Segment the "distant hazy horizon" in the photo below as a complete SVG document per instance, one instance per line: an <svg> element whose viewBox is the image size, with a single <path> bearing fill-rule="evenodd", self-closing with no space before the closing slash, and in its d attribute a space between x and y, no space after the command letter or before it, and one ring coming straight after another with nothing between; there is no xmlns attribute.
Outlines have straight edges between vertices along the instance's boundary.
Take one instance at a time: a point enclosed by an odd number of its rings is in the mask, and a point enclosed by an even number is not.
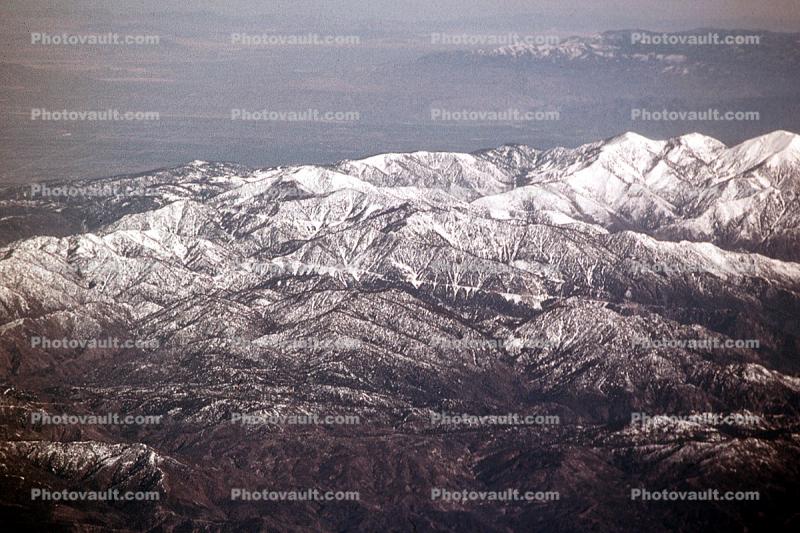
<svg viewBox="0 0 800 533"><path fill-rule="evenodd" d="M271 15L287 19L315 20L329 24L375 20L412 22L451 21L474 19L485 20L537 16L542 24L572 30L592 30L641 28L675 31L709 26L732 29L759 29L775 31L800 31L800 5L794 0L772 0L768 2L753 2L749 0L707 0L700 2L685 0L541 0L474 0L467 2L456 0L442 0L435 2L416 0L397 2L390 0L341 0L325 3L314 0L276 0L266 3L256 0L230 0L224 3L202 0L189 3L172 0L135 0L110 3L104 0L75 0L67 6L54 6L49 0L11 0L2 7L3 11L45 16L61 13L70 14L78 12L112 12L117 14L180 13L206 12L229 16Z"/></svg>
<svg viewBox="0 0 800 533"><path fill-rule="evenodd" d="M539 147L574 146L630 130L661 138L697 130L731 144L776 129L797 129L792 75L796 46L777 33L765 38L767 46L751 47L725 56L726 47L707 47L708 61L690 60L731 70L730 79L709 84L700 71L687 76L626 68L616 71L600 64L587 71L563 65L541 69L500 61L495 64L466 64L448 54L494 46L433 44L432 34L502 37L513 34L561 38L627 28L661 31L693 30L706 27L778 31L800 31L800 7L792 0L760 4L747 1L544 1L406 2L344 0L333 4L302 1L181 2L144 0L125 2L81 0L63 6L35 0L6 2L0 8L0 114L6 128L0 133L1 183L58 178L97 177L174 165L196 159L234 161L253 166L331 162L391 151L446 150L467 152L516 142ZM760 112L758 123L631 122L626 116L632 107L687 106L687 100L704 107ZM558 122L435 122L429 117L432 110L553 110L562 114ZM233 109L249 110L358 112L359 120L322 123L244 122L229 118ZM108 33L157 36L157 46L57 46L31 42L34 34L101 34ZM31 119L32 110L107 110L159 113L159 121L143 122L44 121ZM293 36L311 34L358 38L357 46L250 46L232 42L232 34ZM730 92L742 79L752 86ZM660 49L658 53L680 55L682 50ZM763 64L764 72L747 72Z"/></svg>

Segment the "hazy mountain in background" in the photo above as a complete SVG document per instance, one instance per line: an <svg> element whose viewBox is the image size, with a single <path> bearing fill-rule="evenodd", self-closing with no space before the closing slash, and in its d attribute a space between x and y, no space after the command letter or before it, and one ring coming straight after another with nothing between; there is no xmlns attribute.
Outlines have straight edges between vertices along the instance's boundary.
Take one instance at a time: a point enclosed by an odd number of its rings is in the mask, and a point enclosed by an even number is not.
<svg viewBox="0 0 800 533"><path fill-rule="evenodd" d="M257 166L307 163L328 164L340 158L419 149L468 152L509 142L541 147L574 146L629 130L665 139L697 130L731 144L778 129L797 131L798 35L761 31L701 29L671 34L674 38L708 34L759 37L760 45L646 46L630 43L631 30L576 36L563 30L519 22L516 34L562 39L554 46L466 46L434 44L432 33L458 34L473 26L432 22L414 25L392 20L378 24L308 23L269 17L217 16L209 28L209 13L178 13L168 18L116 15L98 19L76 17L67 23L56 17L35 27L16 23L0 38L6 46L0 54L0 94L5 131L0 154L7 163L0 176L5 184L47 179L98 177L170 165L197 158L231 161ZM158 46L118 47L58 47L30 45L30 31L100 32L110 27L121 33L160 35ZM31 109L108 110L158 111L158 121L99 123L31 120ZM231 43L231 33L304 35L310 33L359 36L358 46L244 46ZM284 111L357 111L359 120L323 122L253 121L231 120L232 109ZM758 113L758 120L718 121L632 121L632 110L705 111L709 109ZM497 112L507 110L557 112L559 120L440 120L433 112ZM478 34L511 32L498 22L489 29L469 29Z"/></svg>

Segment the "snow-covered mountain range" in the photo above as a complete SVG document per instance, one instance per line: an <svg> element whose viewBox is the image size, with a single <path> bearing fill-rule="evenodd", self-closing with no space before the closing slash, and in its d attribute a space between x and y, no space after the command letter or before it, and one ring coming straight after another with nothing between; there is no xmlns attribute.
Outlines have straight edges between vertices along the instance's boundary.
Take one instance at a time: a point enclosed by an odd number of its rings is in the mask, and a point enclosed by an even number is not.
<svg viewBox="0 0 800 533"><path fill-rule="evenodd" d="M137 175L0 189L0 366L3 376L2 505L48 516L55 525L75 521L87 527L187 529L391 529L401 521L410 529L498 531L527 526L574 531L595 524L622 532L633 520L654 531L749 524L788 525L798 483L800 383L799 135L780 130L731 147L698 133L657 141L632 133L571 149L509 145L470 154L429 152L383 154L329 165L258 169L202 161ZM713 503L700 516L685 507L631 505L630 487L762 490L762 500L748 507ZM111 504L51 506L29 501L30 487L68 488L88 485L99 489L117 485L164 492L159 503L125 508ZM530 487L560 491L561 501L532 506L450 506L429 499L432 487L496 490ZM359 489L361 502L250 506L230 502L230 488L247 487ZM558 416L556 425L520 428L431 426L432 413L515 413ZM32 412L80 414L113 412L164 416L156 426L50 426L31 423ZM309 413L359 416L359 426L294 427L232 425L232 413L283 415ZM651 424L630 423L633 412L670 416L713 412L747 414L750 422L717 425L657 418ZM37 339L90 339L110 336L149 342L108 348L44 348ZM658 343L710 338L733 344L726 348Z"/></svg>

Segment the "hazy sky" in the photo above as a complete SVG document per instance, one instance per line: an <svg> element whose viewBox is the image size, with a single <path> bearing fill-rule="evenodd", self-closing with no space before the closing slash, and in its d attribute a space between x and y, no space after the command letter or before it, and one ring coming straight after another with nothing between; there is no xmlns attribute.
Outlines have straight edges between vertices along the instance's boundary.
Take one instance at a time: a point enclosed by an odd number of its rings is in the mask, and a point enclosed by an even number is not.
<svg viewBox="0 0 800 533"><path fill-rule="evenodd" d="M702 68L691 80L635 70L606 75L602 66L542 73L512 64L481 67L446 60L458 47L433 44L432 33L573 35L627 29L670 31L709 28L800 32L800 0L0 0L0 162L0 182L108 175L146 170L198 159L234 161L255 166L303 163L324 163L385 152L424 150L470 151L514 142L540 147L573 146L632 130L661 139L697 130L731 143L776 129L800 130L800 106L796 91L800 53L792 36L767 36L765 45L728 58L720 47L703 51L727 77L719 83ZM631 122L631 107L667 105L691 109L711 106L761 112L762 121L729 123ZM558 109L563 118L551 123L460 122L444 124L430 120L433 107L445 109ZM33 32L151 34L161 38L158 46L44 46L31 43ZM231 120L232 109L267 109L280 111L315 110L358 111L357 121L329 124ZM237 33L351 35L363 38L359 46L237 46L230 39ZM37 121L30 118L33 109L156 111L161 119L148 122ZM756 60L763 67L755 77L750 69Z"/></svg>
<svg viewBox="0 0 800 533"><path fill-rule="evenodd" d="M800 31L800 0L435 0L229 0L221 1L199 0L73 0L68 2L41 0L4 0L2 9L31 13L52 13L57 10L100 9L123 13L146 13L169 11L208 11L230 15L278 14L294 19L326 20L339 24L353 21L374 19L425 22L471 18L529 15L543 25L562 27L566 29L615 29L635 27L658 29L688 28L714 26Z"/></svg>

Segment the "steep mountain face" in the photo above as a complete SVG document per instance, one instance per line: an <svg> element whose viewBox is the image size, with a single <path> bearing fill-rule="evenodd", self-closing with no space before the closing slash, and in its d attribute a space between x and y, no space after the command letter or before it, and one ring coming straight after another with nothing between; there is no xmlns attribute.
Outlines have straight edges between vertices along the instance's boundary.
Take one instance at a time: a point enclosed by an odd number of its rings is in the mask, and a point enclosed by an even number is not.
<svg viewBox="0 0 800 533"><path fill-rule="evenodd" d="M800 265L797 261L798 136L778 131L731 148L699 133L659 142L632 133L573 149L545 150L513 145L471 154L424 152L382 155L333 165L255 169L198 161L179 168L102 180L47 184L82 191L71 196L44 196L24 187L0 190L0 367L3 373L1 461L3 518L27 527L44 518L56 527L187 530L414 530L501 531L521 529L626 531L634 523L655 531L792 525L798 475ZM231 500L231 488L356 490L361 499L347 502L244 502ZM39 502L27 496L33 488L158 491L157 502ZM759 490L758 502L632 502L631 488L653 490ZM559 501L508 504L433 500L430 491L437 489L557 491ZM113 413L163 417L154 425L42 424L33 418L39 413L77 415ZM432 421L443 414L550 416L551 423L524 426L439 424ZM277 418L305 415L358 417L358 425L235 424L241 414ZM44 346L41 339L89 340L110 338L141 341L132 344ZM675 419L704 413L733 415L722 422ZM634 413L648 413L649 421L634 422Z"/></svg>

